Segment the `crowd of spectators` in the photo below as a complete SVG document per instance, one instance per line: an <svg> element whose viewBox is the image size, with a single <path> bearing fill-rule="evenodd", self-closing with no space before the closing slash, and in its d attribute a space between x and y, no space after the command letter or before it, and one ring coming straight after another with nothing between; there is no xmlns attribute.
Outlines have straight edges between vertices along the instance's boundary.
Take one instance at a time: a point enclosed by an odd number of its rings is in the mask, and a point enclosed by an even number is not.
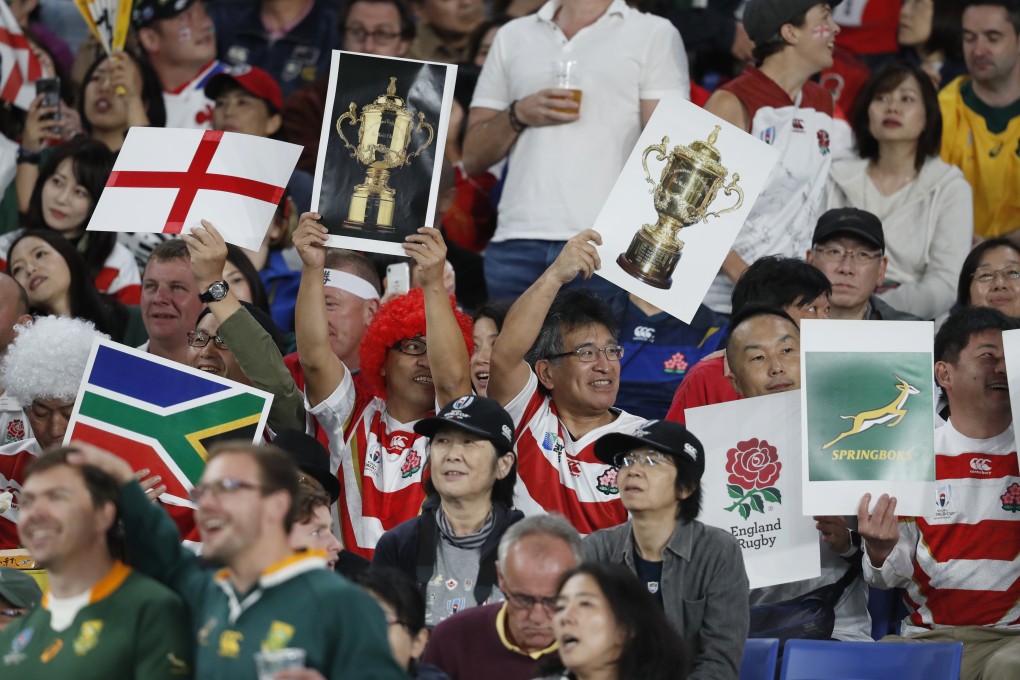
<svg viewBox="0 0 1020 680"><path fill-rule="evenodd" d="M11 9L48 78L60 78L60 106L36 97L25 112L5 102L0 127L0 549L26 549L49 580L45 597L19 572L0 568L0 673L14 677L250 678L275 651L300 649L304 667L278 671L275 680L331 678L618 678L736 680L747 637L761 636L751 612L826 597L830 624L813 636L833 640L873 640L870 600L879 589L903 593L893 640L963 642L963 680L1020 678L1020 479L1002 334L1020 327L1020 1L1001 0L135 0L127 50L106 55L66 0L10 0ZM895 498L864 496L857 516L815 516L822 574L816 579L751 590L737 539L699 521L706 458L719 457L686 428L685 409L800 389L800 323L805 319L932 320L938 409L934 456L941 501L922 517L898 518ZM602 278L595 218L660 99L676 92L778 150L779 158L694 318L687 324ZM312 193L334 49L459 65L434 225L417 225L397 257L330 248ZM94 337L107 338L274 395L262 445L224 441L211 448L190 508L163 502L164 481L102 450L63 441ZM259 250L229 246L210 221L177 236L86 231L129 129L141 126L227 131L293 142L303 151ZM559 59L580 64L580 96L555 84L550 70ZM386 272L393 263L409 265L410 292L394 291Z"/></svg>

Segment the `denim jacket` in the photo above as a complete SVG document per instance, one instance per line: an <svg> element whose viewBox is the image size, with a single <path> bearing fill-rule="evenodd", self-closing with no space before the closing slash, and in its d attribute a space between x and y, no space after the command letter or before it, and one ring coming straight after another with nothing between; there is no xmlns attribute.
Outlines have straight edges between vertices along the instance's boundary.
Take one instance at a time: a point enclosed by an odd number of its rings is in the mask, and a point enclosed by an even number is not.
<svg viewBox="0 0 1020 680"><path fill-rule="evenodd" d="M749 624L749 584L739 546L731 534L695 521L679 521L663 552L661 590L666 618L688 643L693 658L689 680L737 680ZM622 564L636 574L631 519L619 526L594 532L584 539L585 559Z"/></svg>

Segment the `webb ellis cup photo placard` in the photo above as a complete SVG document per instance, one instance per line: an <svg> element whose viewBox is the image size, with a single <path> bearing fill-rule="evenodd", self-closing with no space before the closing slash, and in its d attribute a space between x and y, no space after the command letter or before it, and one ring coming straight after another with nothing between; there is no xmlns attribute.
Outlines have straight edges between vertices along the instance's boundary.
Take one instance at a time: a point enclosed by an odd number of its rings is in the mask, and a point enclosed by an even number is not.
<svg viewBox="0 0 1020 680"><path fill-rule="evenodd" d="M330 234L329 245L394 255L404 255L399 243L422 226L433 226L456 75L456 66L334 51L313 187L312 210L320 213Z"/></svg>

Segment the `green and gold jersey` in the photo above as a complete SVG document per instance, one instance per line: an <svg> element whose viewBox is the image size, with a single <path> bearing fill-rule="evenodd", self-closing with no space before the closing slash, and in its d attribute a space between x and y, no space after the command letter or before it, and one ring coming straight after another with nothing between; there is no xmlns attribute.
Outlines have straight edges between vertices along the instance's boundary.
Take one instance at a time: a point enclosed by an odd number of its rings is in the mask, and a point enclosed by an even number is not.
<svg viewBox="0 0 1020 680"><path fill-rule="evenodd" d="M67 678L78 680L108 680L112 678L142 680L182 679L192 677L191 633L186 610L181 600L167 588L117 561L108 574L92 588L85 605L78 610L69 626L59 631L54 629L49 592L44 598L42 604L8 626L0 635L0 677L24 680Z"/></svg>

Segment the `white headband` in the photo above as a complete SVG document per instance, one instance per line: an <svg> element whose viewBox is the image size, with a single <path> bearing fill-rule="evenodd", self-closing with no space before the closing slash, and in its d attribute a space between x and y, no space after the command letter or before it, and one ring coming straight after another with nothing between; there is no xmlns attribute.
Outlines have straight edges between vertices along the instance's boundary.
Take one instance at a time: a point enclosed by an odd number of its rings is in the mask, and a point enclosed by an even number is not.
<svg viewBox="0 0 1020 680"><path fill-rule="evenodd" d="M364 279L349 273L333 269L324 269L324 285L348 292L364 300L380 300L379 293L373 285Z"/></svg>

